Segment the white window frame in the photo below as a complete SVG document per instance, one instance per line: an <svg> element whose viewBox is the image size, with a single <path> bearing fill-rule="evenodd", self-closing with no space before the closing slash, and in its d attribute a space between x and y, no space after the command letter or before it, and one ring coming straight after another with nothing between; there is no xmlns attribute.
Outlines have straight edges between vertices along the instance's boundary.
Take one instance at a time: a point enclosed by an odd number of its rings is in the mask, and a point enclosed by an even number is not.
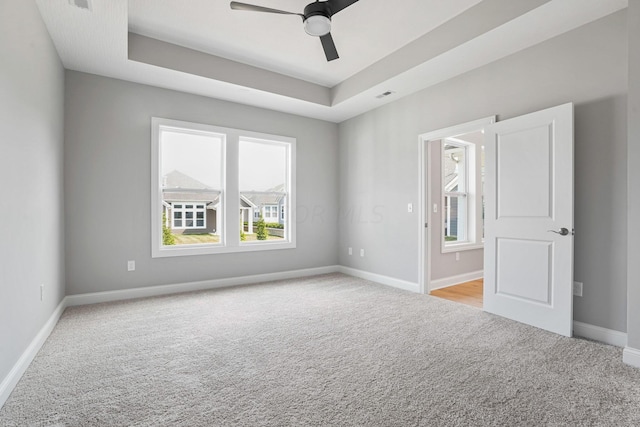
<svg viewBox="0 0 640 427"><path fill-rule="evenodd" d="M206 203L186 201L188 202L175 202L171 203L171 229L207 229L206 222L207 224L206 215ZM187 218L186 217L187 212L190 212L194 214L193 219L196 225L190 226L186 225ZM183 215L181 219L182 223L181 226L176 226L175 222L176 222L175 214L179 212ZM203 213L203 225L198 227L197 223L197 213ZM192 207L188 209L187 205L191 205ZM181 206L178 208L175 206Z"/></svg>
<svg viewBox="0 0 640 427"><path fill-rule="evenodd" d="M452 145L464 149L464 164L461 165L463 170L459 177L458 186L458 192L446 191L443 184L441 202L443 218L441 222L441 252L446 253L483 248L483 242L482 234L483 228L482 211L482 186L480 162L480 146L452 137L442 138L440 146L441 170L442 182L444 182L444 145ZM458 197L460 213L460 203L463 204L464 215L458 217L458 236L462 237L456 241L445 241L445 223L444 219L447 196Z"/></svg>
<svg viewBox="0 0 640 427"><path fill-rule="evenodd" d="M296 247L295 199L296 195L296 138L267 134L245 130L153 117L151 121L151 155L152 159L151 170L152 195L151 200L151 241L153 258L164 257L202 255L287 249ZM220 242L213 244L164 246L162 243L162 187L160 139L162 130L181 131L188 133L209 133L221 136L223 142L222 153L222 185L220 197L222 208L216 215L221 215L222 232ZM286 213L288 220L283 239L255 242L241 242L240 237L241 222L238 214L240 207L239 174L239 143L241 139L246 140L253 140L283 144L286 148L287 160L286 192L290 202L287 206Z"/></svg>
<svg viewBox="0 0 640 427"><path fill-rule="evenodd" d="M276 205L267 205L263 206L263 217L265 220L265 222L274 222L272 221L266 221L267 218L271 219L272 218L278 219L278 206ZM275 216L273 215L275 210Z"/></svg>

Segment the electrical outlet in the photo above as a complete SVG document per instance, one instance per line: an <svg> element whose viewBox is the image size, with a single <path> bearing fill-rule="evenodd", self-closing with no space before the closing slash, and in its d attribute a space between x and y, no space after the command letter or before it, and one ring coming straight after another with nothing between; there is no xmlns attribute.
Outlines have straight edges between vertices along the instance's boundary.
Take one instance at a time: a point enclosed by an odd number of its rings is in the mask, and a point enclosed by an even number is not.
<svg viewBox="0 0 640 427"><path fill-rule="evenodd" d="M127 271L132 272L130 271L135 271L135 260L129 260L127 263Z"/></svg>
<svg viewBox="0 0 640 427"><path fill-rule="evenodd" d="M460 259L460 254L461 253L457 252L456 251L455 256L456 261L459 261Z"/></svg>
<svg viewBox="0 0 640 427"><path fill-rule="evenodd" d="M353 250L352 247L349 247L348 250L348 255L352 255L353 254Z"/></svg>
<svg viewBox="0 0 640 427"><path fill-rule="evenodd" d="M365 256L365 252L364 249L360 249L360 256L363 257Z"/></svg>
<svg viewBox="0 0 640 427"><path fill-rule="evenodd" d="M40 300L43 301L44 293L44 284L41 284L40 287Z"/></svg>
<svg viewBox="0 0 640 427"><path fill-rule="evenodd" d="M583 283L581 282L574 281L573 284L573 295L576 296L582 297L583 295Z"/></svg>

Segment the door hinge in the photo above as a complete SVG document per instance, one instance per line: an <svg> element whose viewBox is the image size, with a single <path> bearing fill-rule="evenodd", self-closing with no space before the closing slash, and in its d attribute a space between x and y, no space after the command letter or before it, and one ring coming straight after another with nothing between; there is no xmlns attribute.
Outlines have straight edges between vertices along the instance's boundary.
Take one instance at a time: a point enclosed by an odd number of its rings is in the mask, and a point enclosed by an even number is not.
<svg viewBox="0 0 640 427"><path fill-rule="evenodd" d="M428 228L428 223L426 223L424 224L425 228Z"/></svg>

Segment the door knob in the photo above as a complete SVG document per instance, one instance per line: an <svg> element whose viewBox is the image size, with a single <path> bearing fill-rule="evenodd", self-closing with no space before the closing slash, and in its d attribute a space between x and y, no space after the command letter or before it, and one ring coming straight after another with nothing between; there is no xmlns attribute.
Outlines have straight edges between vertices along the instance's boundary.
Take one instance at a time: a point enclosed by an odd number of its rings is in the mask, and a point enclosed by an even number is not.
<svg viewBox="0 0 640 427"><path fill-rule="evenodd" d="M564 228L560 228L560 230L548 230L548 232L552 232L563 236L569 235L571 233L573 236L574 232L575 231L571 231L571 232L566 228L562 227Z"/></svg>

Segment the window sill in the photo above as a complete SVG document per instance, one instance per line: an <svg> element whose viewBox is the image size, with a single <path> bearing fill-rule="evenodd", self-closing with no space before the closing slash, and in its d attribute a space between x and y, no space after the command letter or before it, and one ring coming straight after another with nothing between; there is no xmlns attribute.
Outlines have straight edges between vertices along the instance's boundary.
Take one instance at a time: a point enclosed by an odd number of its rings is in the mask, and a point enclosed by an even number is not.
<svg viewBox="0 0 640 427"><path fill-rule="evenodd" d="M239 246L207 245L189 245L189 247L169 246L164 246L161 248L153 248L152 258L174 257L183 256L212 255L217 254L234 253L291 249L296 248L296 244L292 242L287 242L265 243L255 242L257 243L243 243Z"/></svg>
<svg viewBox="0 0 640 427"><path fill-rule="evenodd" d="M473 243L466 242L464 243L449 244L441 246L441 253L449 253L465 251L483 249L485 244L481 243L477 243L473 242Z"/></svg>

